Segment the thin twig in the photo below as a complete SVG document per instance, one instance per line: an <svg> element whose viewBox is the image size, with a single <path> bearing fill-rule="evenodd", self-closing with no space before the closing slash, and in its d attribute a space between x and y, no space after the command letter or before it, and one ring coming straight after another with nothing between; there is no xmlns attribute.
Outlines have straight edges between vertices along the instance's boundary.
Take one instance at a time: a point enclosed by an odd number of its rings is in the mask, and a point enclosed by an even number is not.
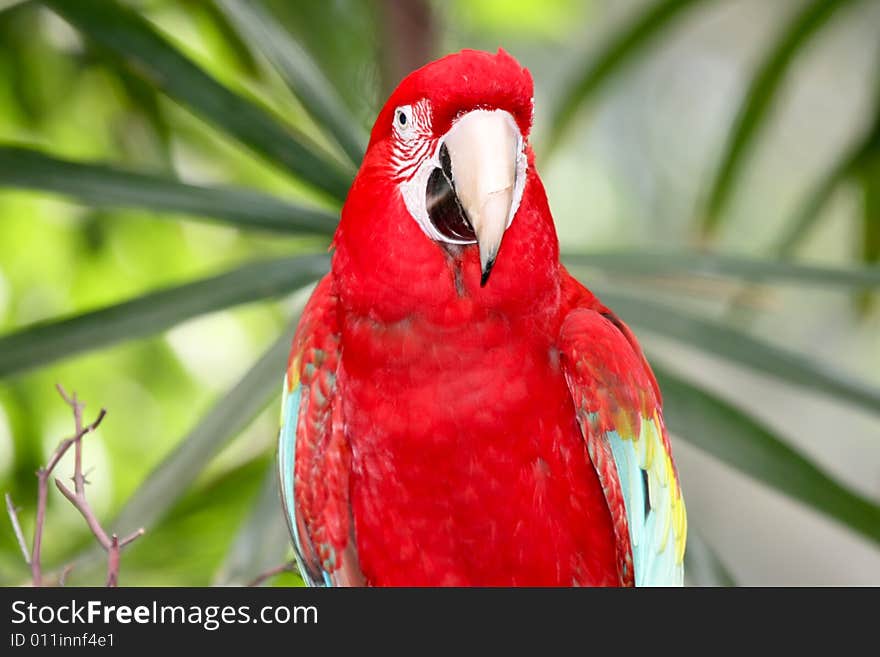
<svg viewBox="0 0 880 657"><path fill-rule="evenodd" d="M57 488L69 500L85 519L91 531L104 550L108 552L108 571L107 586L118 586L120 550L144 534L144 529L140 528L120 541L116 535L108 536L88 502L85 493L87 481L82 468L82 440L85 435L95 431L106 415L106 410L102 408L94 421L87 425L83 425L82 415L85 405L78 400L76 393L69 396L61 385L57 383L56 387L62 399L71 407L74 418L75 430L72 436L61 441L50 457L46 465L37 471L38 485L38 497L32 549L29 555L15 507L10 495L6 493L6 506L20 548L31 568L33 586L43 586L43 576L41 562L41 552L48 494L48 482L58 464L71 446L75 446L74 471L73 478L74 492L65 486L58 477L53 478ZM69 564L62 571L58 583L63 585L74 564Z"/></svg>
<svg viewBox="0 0 880 657"><path fill-rule="evenodd" d="M118 582L120 555L120 545L117 535L113 533L108 551L108 571L106 585L108 587L118 587Z"/></svg>
<svg viewBox="0 0 880 657"><path fill-rule="evenodd" d="M145 528L141 527L119 542L119 547L122 548L126 546L141 536L145 534Z"/></svg>
<svg viewBox="0 0 880 657"><path fill-rule="evenodd" d="M76 392L70 397L61 385L57 384L57 389L64 400L71 408L73 413L76 433L73 438L75 445L75 458L73 479L75 492L71 492L59 479L55 478L55 485L65 497L69 500L85 519L90 529L104 550L109 552L112 542L95 515L85 497L85 480L82 469L82 437L96 428L106 413L105 409L102 409L97 419L87 427L82 426L82 412L84 405L78 401Z"/></svg>
<svg viewBox="0 0 880 657"><path fill-rule="evenodd" d="M106 552L111 548L111 540L101 526L99 521L86 500L84 494L78 494L71 491L56 477L55 482L56 486L60 491L73 505L80 513L86 521L90 529L99 543Z"/></svg>
<svg viewBox="0 0 880 657"><path fill-rule="evenodd" d="M75 454L74 485L77 495L84 495L84 477L82 473L82 443L81 439L82 415L84 404L78 401L75 391L71 397L67 395L64 389L60 384L56 384L57 389L64 400L72 408L77 435L75 439Z"/></svg>
<svg viewBox="0 0 880 657"><path fill-rule="evenodd" d="M87 500L85 492L86 479L83 473L82 462L82 437L96 428L105 415L106 410L102 409L97 419L87 427L82 427L82 412L84 405L79 402L75 393L71 396L67 395L62 386L58 385L58 390L64 400L71 406L74 417L76 432L74 439L75 446L74 481L74 492L63 484L60 479L55 478L56 487L68 499L84 518L93 534L104 550L108 552L108 564L107 587L118 587L120 549L144 534L144 529L140 528L120 541L117 535L108 536Z"/></svg>
<svg viewBox="0 0 880 657"><path fill-rule="evenodd" d="M296 567L294 560L274 567L260 574L246 585L249 587L255 587L260 585L267 580L283 572L294 572Z"/></svg>
<svg viewBox="0 0 880 657"><path fill-rule="evenodd" d="M67 578L72 570L75 568L75 564L71 563L66 565L63 569L61 574L59 578L59 586L65 586Z"/></svg>
<svg viewBox="0 0 880 657"><path fill-rule="evenodd" d="M30 564L32 573L33 586L42 586L41 552L43 531L48 495L48 481L54 469L71 446L76 444L79 451L82 437L97 428L106 414L106 410L102 408L96 419L90 424L84 427L81 419L82 406L76 399L76 395L70 398L60 384L55 386L64 400L73 408L75 424L75 432L73 436L62 441L51 456L47 465L37 471L38 483L38 500L32 552ZM80 479L82 478L81 465L81 452L77 462Z"/></svg>
<svg viewBox="0 0 880 657"><path fill-rule="evenodd" d="M45 520L46 504L48 495L47 478L48 469L42 468L37 472L38 480L38 496L36 517L32 547L31 565L32 579L33 586L38 587L42 585L41 557L41 552L43 528ZM64 452L70 446L70 441L64 441L68 443L64 448Z"/></svg>
<svg viewBox="0 0 880 657"><path fill-rule="evenodd" d="M7 511L13 527L14 533L25 560L26 564L30 565L31 561L30 555L26 544L18 516L17 509L14 504L10 494L6 493L5 495Z"/></svg>

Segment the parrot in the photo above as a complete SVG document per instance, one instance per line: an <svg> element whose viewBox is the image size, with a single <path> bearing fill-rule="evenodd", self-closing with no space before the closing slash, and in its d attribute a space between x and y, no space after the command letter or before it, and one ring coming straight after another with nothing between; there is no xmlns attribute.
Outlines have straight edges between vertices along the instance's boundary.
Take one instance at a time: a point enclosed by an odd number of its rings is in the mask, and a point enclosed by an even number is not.
<svg viewBox="0 0 880 657"><path fill-rule="evenodd" d="M404 77L377 115L363 160L349 190L331 246L330 271L317 283L299 319L285 373L277 456L280 493L301 577L310 586L682 586L687 514L662 412L661 390L632 330L561 265L557 232L529 139L535 111L532 74L501 48L495 53L464 49L427 64Z"/></svg>

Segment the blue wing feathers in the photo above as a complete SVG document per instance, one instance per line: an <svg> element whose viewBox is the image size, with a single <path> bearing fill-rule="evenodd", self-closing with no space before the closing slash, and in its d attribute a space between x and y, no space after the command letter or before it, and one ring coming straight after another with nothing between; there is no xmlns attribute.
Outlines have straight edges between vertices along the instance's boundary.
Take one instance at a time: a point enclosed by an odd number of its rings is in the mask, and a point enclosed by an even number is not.
<svg viewBox="0 0 880 657"><path fill-rule="evenodd" d="M636 586L669 586L682 584L683 570L677 547L679 536L674 525L678 504L683 504L680 494L675 494L676 481L670 482L665 453L659 435L652 421L643 421L639 437L622 438L616 430L604 434L609 442L623 494L631 545Z"/></svg>
<svg viewBox="0 0 880 657"><path fill-rule="evenodd" d="M301 535L304 530L296 514L295 489L296 432L302 397L303 385L297 384L288 394L288 383L285 376L282 404L282 414L277 453L280 488L285 515L293 541L296 560L303 578L309 586L320 586L329 585L329 575L323 571L317 572L314 564L318 561L309 541L303 541Z"/></svg>

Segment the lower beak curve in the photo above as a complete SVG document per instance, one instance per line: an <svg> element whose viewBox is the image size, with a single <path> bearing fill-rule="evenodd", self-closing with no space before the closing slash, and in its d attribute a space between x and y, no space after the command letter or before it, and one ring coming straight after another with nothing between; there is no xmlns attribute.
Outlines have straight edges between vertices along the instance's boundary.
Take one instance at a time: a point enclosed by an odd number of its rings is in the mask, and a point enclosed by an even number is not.
<svg viewBox="0 0 880 657"><path fill-rule="evenodd" d="M521 137L516 123L508 112L501 110L473 110L456 121L444 140L449 155L456 194L475 233L480 255L481 275L481 286L485 286L494 265L504 233L512 220L514 212L513 203L517 172L517 161L521 146Z"/></svg>

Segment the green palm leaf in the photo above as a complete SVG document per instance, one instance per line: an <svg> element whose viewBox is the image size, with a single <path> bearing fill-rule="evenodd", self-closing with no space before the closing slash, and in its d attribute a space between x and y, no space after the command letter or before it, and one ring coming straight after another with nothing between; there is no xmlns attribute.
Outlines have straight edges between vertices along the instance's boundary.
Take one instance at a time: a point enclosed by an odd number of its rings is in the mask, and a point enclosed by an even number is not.
<svg viewBox="0 0 880 657"><path fill-rule="evenodd" d="M232 438L242 432L276 395L280 394L287 357L299 313L283 333L264 353L238 383L221 398L212 407L181 440L175 450L160 463L126 503L112 524L114 530L122 536L143 526L149 529L191 485L197 476Z"/></svg>
<svg viewBox="0 0 880 657"><path fill-rule="evenodd" d="M768 486L794 498L840 522L880 544L880 507L845 488L757 422L733 406L696 387L654 363L654 370L663 393L665 419L670 431L731 466Z"/></svg>
<svg viewBox="0 0 880 657"><path fill-rule="evenodd" d="M624 320L677 341L723 357L731 361L801 387L808 388L875 413L880 413L880 390L852 378L844 373L814 361L800 354L770 344L740 331L646 299L606 291L602 296L602 300L622 316Z"/></svg>
<svg viewBox="0 0 880 657"><path fill-rule="evenodd" d="M863 250L862 257L867 262L877 262L880 258L880 157L871 168L866 170L862 174L862 181L864 201L863 221Z"/></svg>
<svg viewBox="0 0 880 657"><path fill-rule="evenodd" d="M291 543L278 492L278 476L276 464L273 459L253 507L238 531L225 561L215 578L215 583L222 586L245 585L255 579L259 574L283 563L290 552Z"/></svg>
<svg viewBox="0 0 880 657"><path fill-rule="evenodd" d="M731 130L716 174L711 184L705 211L702 220L702 227L707 234L717 229L732 191L734 183L747 153L764 122L769 115L781 87L781 83L791 64L804 45L829 21L836 11L854 0L813 0L804 10L796 14L776 44L766 56L749 86Z"/></svg>
<svg viewBox="0 0 880 657"><path fill-rule="evenodd" d="M301 179L326 192L339 201L345 198L353 173L323 154L318 147L279 122L263 109L229 90L181 53L144 18L113 0L43 0L53 9L78 29L124 61L132 71L148 79L167 94L265 157L294 173Z"/></svg>
<svg viewBox="0 0 880 657"><path fill-rule="evenodd" d="M277 22L255 1L227 0L218 0L219 6L240 31L244 39L253 50L262 53L279 72L313 119L331 135L353 163L360 164L365 148L365 138L357 123L348 111L338 93L306 50L291 38L290 34L278 26Z"/></svg>
<svg viewBox="0 0 880 657"><path fill-rule="evenodd" d="M55 158L35 150L16 146L0 146L0 187L7 186L37 190L70 196L84 203L100 207L138 207L164 212L182 213L197 217L218 220L243 228L251 228L285 232L332 233L338 218L336 213L286 201L254 190L190 185L165 177L122 170L100 164L77 162Z"/></svg>
<svg viewBox="0 0 880 657"><path fill-rule="evenodd" d="M880 287L880 266L840 268L796 264L780 261L694 251L611 251L582 254L563 254L563 262L572 267L593 267L605 272L627 276L688 275L718 276L751 281L767 281L775 284L786 283L851 289Z"/></svg>
<svg viewBox="0 0 880 657"><path fill-rule="evenodd" d="M821 211L834 191L848 178L861 168L870 152L871 141L865 144L860 144L844 153L833 165L823 178L813 187L807 198L798 209L790 221L774 248L775 253L782 257L789 256L794 250L810 233L820 216Z"/></svg>
<svg viewBox="0 0 880 657"><path fill-rule="evenodd" d="M612 37L596 56L589 59L571 82L566 85L552 115L550 132L542 149L543 157L549 157L571 125L579 110L612 75L636 57L642 55L647 48L689 8L695 4L697 0L658 0L645 12L636 14L633 20Z"/></svg>
<svg viewBox="0 0 880 657"><path fill-rule="evenodd" d="M328 270L328 258L320 254L269 260L247 264L222 274L176 287L149 293L119 304L67 318L29 326L0 338L0 376L6 376L85 351L157 333L192 317L240 304L283 295L312 282Z"/></svg>

